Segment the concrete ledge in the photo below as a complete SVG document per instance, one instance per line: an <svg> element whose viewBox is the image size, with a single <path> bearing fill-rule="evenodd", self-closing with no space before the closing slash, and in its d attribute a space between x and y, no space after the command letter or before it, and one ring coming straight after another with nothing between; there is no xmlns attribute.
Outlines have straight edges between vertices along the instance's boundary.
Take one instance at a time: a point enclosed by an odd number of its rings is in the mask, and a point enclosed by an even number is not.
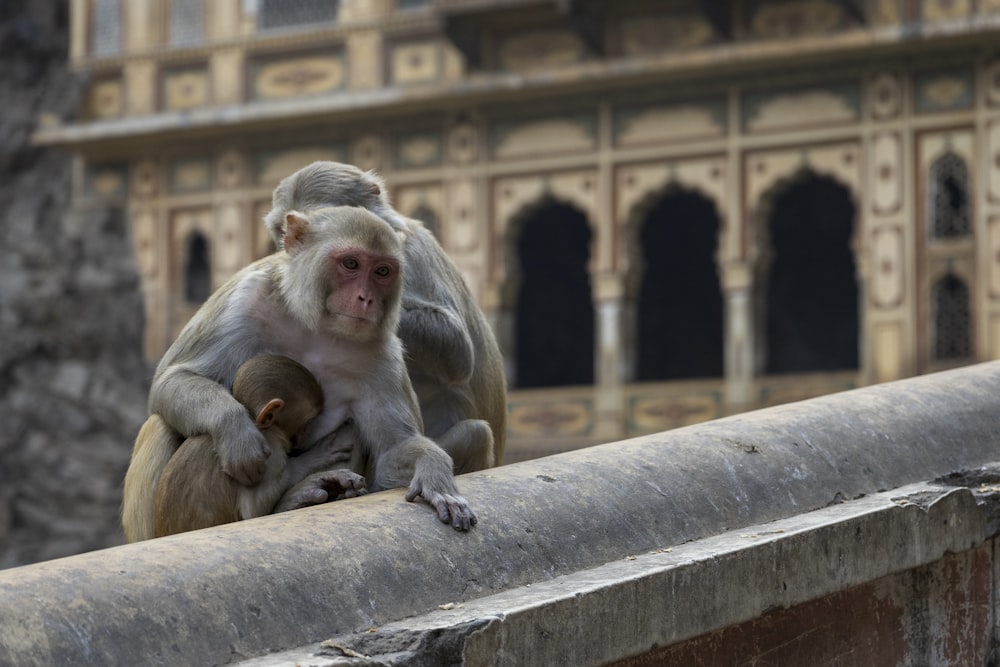
<svg viewBox="0 0 1000 667"><path fill-rule="evenodd" d="M673 547L630 556L607 564L468 602L462 605L289 651L243 662L240 667L334 667L362 665L462 664L468 667L498 665L602 665L711 632L940 560L945 555L983 546L987 538L985 512L968 489L947 488L939 484L917 484L771 523L763 524Z"/></svg>
<svg viewBox="0 0 1000 667"><path fill-rule="evenodd" d="M426 506L405 503L399 491L0 572L0 664L225 664L376 627L435 610L442 604L465 602L755 524L762 524L823 508L828 505L990 463L1000 453L1000 363L992 363L860 390L464 476L459 485L480 514L480 525L468 534L458 534L435 520Z"/></svg>

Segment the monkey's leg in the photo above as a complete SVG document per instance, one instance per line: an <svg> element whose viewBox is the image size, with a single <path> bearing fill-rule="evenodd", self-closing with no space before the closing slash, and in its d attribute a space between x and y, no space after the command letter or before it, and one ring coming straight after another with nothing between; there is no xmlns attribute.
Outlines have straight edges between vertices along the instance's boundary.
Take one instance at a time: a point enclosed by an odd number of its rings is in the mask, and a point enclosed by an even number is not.
<svg viewBox="0 0 1000 667"><path fill-rule="evenodd" d="M484 420L470 419L458 422L442 434L433 439L452 457L455 475L488 468L494 466L494 439L489 423Z"/></svg>

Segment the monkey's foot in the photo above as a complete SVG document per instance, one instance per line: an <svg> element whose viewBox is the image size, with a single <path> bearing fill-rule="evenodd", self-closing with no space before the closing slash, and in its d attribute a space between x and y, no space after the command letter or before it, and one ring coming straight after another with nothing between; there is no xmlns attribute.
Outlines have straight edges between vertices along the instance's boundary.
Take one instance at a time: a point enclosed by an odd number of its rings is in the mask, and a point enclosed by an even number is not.
<svg viewBox="0 0 1000 667"><path fill-rule="evenodd" d="M275 513L321 504L332 501L359 496L367 493L365 478L348 470L339 469L314 473L292 487L284 494L275 507Z"/></svg>

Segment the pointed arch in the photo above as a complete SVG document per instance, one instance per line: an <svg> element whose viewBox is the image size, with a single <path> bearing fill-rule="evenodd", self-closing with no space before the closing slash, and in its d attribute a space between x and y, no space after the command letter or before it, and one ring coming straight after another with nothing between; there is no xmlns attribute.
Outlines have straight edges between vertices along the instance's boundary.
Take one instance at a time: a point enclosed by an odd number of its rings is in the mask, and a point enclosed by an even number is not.
<svg viewBox="0 0 1000 667"><path fill-rule="evenodd" d="M764 374L774 374L856 369L859 362L859 291L852 245L856 212L850 190L835 180L804 168L791 179L779 184L770 196L758 229L760 254L756 269L756 289L758 346L758 367Z"/></svg>
<svg viewBox="0 0 1000 667"><path fill-rule="evenodd" d="M184 293L185 301L190 304L200 304L207 300L211 293L211 265L208 240L200 231L193 231L188 237L186 244L184 275Z"/></svg>
<svg viewBox="0 0 1000 667"><path fill-rule="evenodd" d="M638 204L629 232L630 269L627 281L634 335L633 376L637 381L717 377L723 376L724 339L723 328L723 301L717 262L718 244L721 222L713 202L696 191L671 186L648 196Z"/></svg>
<svg viewBox="0 0 1000 667"><path fill-rule="evenodd" d="M513 383L518 388L593 384L594 379L594 309L588 268L591 248L592 231L585 214L574 206L546 196L517 216L508 233L508 283L505 290L507 303L513 314Z"/></svg>

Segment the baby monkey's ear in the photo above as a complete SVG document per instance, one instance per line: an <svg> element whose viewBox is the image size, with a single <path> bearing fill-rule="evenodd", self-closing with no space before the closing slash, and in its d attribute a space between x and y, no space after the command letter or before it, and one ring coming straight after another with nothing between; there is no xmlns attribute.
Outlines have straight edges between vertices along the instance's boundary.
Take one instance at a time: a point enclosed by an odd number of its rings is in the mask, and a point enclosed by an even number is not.
<svg viewBox="0 0 1000 667"><path fill-rule="evenodd" d="M278 415L284 407L284 401L278 397L270 400L258 413L256 419L256 424L260 430L265 430L271 426L275 421Z"/></svg>

